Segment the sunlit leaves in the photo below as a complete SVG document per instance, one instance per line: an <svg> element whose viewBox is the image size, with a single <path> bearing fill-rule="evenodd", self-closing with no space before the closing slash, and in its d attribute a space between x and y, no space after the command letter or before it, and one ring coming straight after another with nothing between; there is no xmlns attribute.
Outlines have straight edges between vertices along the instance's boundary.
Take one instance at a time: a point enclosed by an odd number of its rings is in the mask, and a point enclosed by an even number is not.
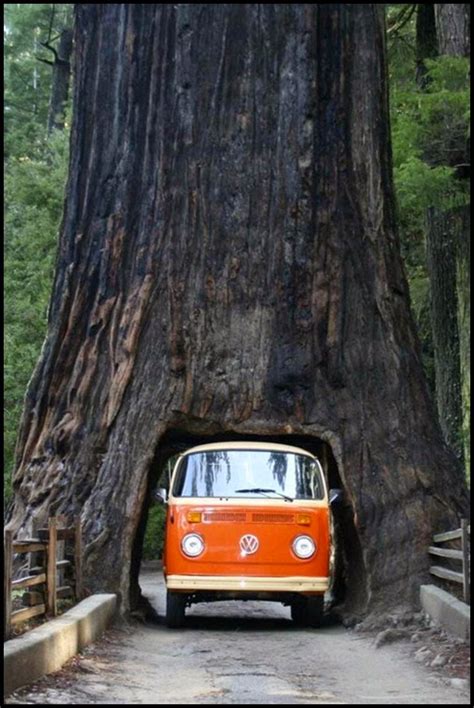
<svg viewBox="0 0 474 708"><path fill-rule="evenodd" d="M4 294L4 448L5 498L9 497L15 443L26 387L38 359L46 329L46 319L55 261L59 224L62 212L70 136L58 131L47 139L47 117L51 85L51 67L38 59L48 59L48 53L40 43L49 39L54 42L55 32L67 22L71 22L72 5L24 4L6 4L4 21L5 57L5 137L6 159L5 171Z"/></svg>

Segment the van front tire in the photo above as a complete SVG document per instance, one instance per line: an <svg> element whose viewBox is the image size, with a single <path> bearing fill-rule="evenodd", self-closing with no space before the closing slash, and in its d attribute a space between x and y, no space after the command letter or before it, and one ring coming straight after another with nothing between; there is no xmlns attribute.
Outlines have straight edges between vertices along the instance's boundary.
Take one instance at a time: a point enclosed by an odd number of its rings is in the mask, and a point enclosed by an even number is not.
<svg viewBox="0 0 474 708"><path fill-rule="evenodd" d="M324 596L319 596L301 598L291 604L291 618L297 625L317 628L321 626L324 610Z"/></svg>
<svg viewBox="0 0 474 708"><path fill-rule="evenodd" d="M166 625L170 628L178 628L183 626L185 615L185 607L186 599L185 595L178 593L172 593L168 589L166 599Z"/></svg>

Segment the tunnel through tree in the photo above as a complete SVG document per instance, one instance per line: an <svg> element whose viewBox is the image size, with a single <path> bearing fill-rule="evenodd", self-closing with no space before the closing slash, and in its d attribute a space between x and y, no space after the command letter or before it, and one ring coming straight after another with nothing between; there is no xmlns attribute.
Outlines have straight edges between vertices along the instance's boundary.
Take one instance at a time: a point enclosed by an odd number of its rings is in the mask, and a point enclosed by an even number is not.
<svg viewBox="0 0 474 708"><path fill-rule="evenodd" d="M182 430L184 438L225 436L300 436L329 445L349 505L350 517L344 524L358 559L352 567L364 592L351 594L353 612L414 600L426 565L430 533L456 521L467 505L462 468L443 442L424 379L395 226L387 106L383 6L331 4L179 5L157 4L79 4L75 6L74 111L68 187L45 345L27 394L18 445L10 525L26 535L33 520L54 513L81 513L85 532L85 570L89 589L119 591L124 612L136 601L137 537L154 469L172 431Z"/></svg>

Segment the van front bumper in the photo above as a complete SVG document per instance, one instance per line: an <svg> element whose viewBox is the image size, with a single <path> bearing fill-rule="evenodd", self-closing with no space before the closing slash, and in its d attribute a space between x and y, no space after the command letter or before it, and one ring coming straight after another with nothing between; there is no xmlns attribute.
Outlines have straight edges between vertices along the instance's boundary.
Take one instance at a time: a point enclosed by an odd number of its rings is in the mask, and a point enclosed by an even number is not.
<svg viewBox="0 0 474 708"><path fill-rule="evenodd" d="M329 577L288 576L283 577L235 576L210 576L188 575L167 575L166 580L167 590L180 591L198 591L202 590L215 591L283 592L312 593L323 593L327 591L329 586Z"/></svg>

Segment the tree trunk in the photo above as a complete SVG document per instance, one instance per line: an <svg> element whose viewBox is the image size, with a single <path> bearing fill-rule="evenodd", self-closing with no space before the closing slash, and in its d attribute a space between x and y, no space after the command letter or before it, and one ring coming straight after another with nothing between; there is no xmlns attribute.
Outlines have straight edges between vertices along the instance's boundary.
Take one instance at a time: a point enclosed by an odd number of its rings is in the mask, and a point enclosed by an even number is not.
<svg viewBox="0 0 474 708"><path fill-rule="evenodd" d="M430 208L427 213L427 261L430 283L431 317L433 335L435 367L436 397L439 418L445 439L455 452L459 459L463 461L462 424L462 406L459 337L458 325L457 270L456 246L462 234L452 212L445 212Z"/></svg>
<svg viewBox="0 0 474 708"><path fill-rule="evenodd" d="M441 55L456 56L464 56L468 57L470 54L470 4L435 4L435 9L439 51Z"/></svg>
<svg viewBox="0 0 474 708"><path fill-rule="evenodd" d="M455 223L455 233L457 237L456 259L457 271L456 283L457 287L458 323L460 358L461 393L462 405L462 436L465 466L468 477L470 477L470 345L470 223L470 205L453 210L453 219Z"/></svg>
<svg viewBox="0 0 474 708"><path fill-rule="evenodd" d="M10 525L25 534L32 518L50 513L82 513L86 546L84 569L89 589L120 592L123 611L135 602L144 521L150 492L167 458L192 442L253 437L291 442L326 451L329 484L344 487L347 503L338 521L344 559L346 612L361 612L415 600L427 567L430 533L454 526L466 511L467 499L462 469L443 441L424 379L395 228L384 54L383 7L375 5L233 4L81 4L76 6L75 100L69 180L46 343L28 391L19 440Z"/></svg>
<svg viewBox="0 0 474 708"><path fill-rule="evenodd" d="M426 89L429 83L425 61L427 59L436 57L438 54L438 47L435 17L435 6L431 3L421 3L417 4L416 17L416 79L418 86L422 89Z"/></svg>
<svg viewBox="0 0 474 708"><path fill-rule="evenodd" d="M71 72L70 60L72 52L73 34L71 29L66 28L62 31L59 43L58 50L54 52L55 58L52 64L52 75L51 94L48 115L48 136L55 129L63 130L65 121L65 110L68 97Z"/></svg>

